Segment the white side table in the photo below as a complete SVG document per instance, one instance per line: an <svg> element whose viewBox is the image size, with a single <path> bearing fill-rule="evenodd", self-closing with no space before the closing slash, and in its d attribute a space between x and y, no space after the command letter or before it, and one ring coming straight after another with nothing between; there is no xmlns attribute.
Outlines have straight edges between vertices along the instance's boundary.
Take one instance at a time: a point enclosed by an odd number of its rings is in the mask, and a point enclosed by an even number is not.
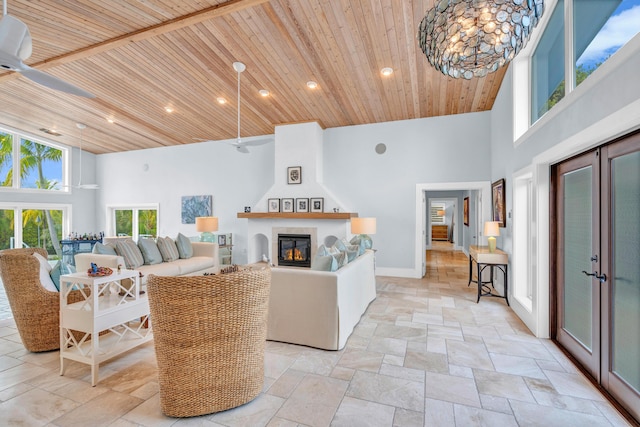
<svg viewBox="0 0 640 427"><path fill-rule="evenodd" d="M98 382L98 367L101 362L131 349L152 339L152 333L149 323L149 306L146 294L139 296L140 284L139 272L135 270L123 270L119 273L115 272L108 276L91 277L85 271L61 276L60 281L60 375L64 375L66 358L91 365L92 379L92 387ZM83 301L67 304L68 294L78 288L84 297ZM123 279L132 279L135 286L121 285ZM83 336L78 338L71 333L72 330L82 332ZM101 331L109 332L100 336ZM124 295L118 295L122 290Z"/></svg>

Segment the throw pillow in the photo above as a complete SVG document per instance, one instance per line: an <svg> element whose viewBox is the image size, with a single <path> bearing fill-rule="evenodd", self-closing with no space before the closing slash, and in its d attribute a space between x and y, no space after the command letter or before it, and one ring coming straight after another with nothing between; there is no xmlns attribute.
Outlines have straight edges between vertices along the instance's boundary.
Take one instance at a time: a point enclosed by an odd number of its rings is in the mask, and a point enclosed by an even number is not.
<svg viewBox="0 0 640 427"><path fill-rule="evenodd" d="M349 242L353 245L357 245L359 248L359 255L365 254L364 253L366 249L366 242L358 235L359 236L354 236Z"/></svg>
<svg viewBox="0 0 640 427"><path fill-rule="evenodd" d="M149 265L158 264L163 262L163 258L160 252L156 243L153 239L145 238L141 238L138 242L138 246L143 256L145 265Z"/></svg>
<svg viewBox="0 0 640 427"><path fill-rule="evenodd" d="M344 252L340 252L339 254L333 255L337 263L338 267L338 269L348 264L348 258L346 253Z"/></svg>
<svg viewBox="0 0 640 427"><path fill-rule="evenodd" d="M333 256L329 255L322 255L315 257L312 263L311 269L318 271L335 271L339 268L336 260Z"/></svg>
<svg viewBox="0 0 640 427"><path fill-rule="evenodd" d="M98 254L111 255L117 255L114 245L110 243L108 244L103 244L99 242L97 242L94 246L92 250L92 253Z"/></svg>
<svg viewBox="0 0 640 427"><path fill-rule="evenodd" d="M116 250L118 254L124 258L126 269L134 269L144 264L144 258L140 250L136 244L131 240L125 240L123 241L118 241L116 244Z"/></svg>
<svg viewBox="0 0 640 427"><path fill-rule="evenodd" d="M190 241L187 237L180 233L179 233L176 239L176 246L177 246L180 258L185 259L191 258L193 255L193 249Z"/></svg>
<svg viewBox="0 0 640 427"><path fill-rule="evenodd" d="M162 256L163 262L171 262L179 259L179 253L175 243L170 237L159 237L157 240L157 245L160 252Z"/></svg>
<svg viewBox="0 0 640 427"><path fill-rule="evenodd" d="M338 250L342 252L347 250L345 243L343 240L336 240L336 241L334 244L334 245Z"/></svg>
<svg viewBox="0 0 640 427"><path fill-rule="evenodd" d="M58 291L49 273L52 269L52 267L49 263L48 260L38 253L34 253L33 255L38 261L40 265L39 275L40 283L46 290L56 292Z"/></svg>
<svg viewBox="0 0 640 427"><path fill-rule="evenodd" d="M317 251L316 254L318 256L325 256L330 255L328 250L326 246L324 245L320 245L322 246L319 246Z"/></svg>
<svg viewBox="0 0 640 427"><path fill-rule="evenodd" d="M76 272L76 268L72 265L61 261L58 261L51 271L50 276L55 286L58 291L60 290L60 276L62 275L74 273Z"/></svg>
<svg viewBox="0 0 640 427"><path fill-rule="evenodd" d="M359 247L355 245L347 245L346 248L346 253L348 258L348 262L351 262L356 259L359 255Z"/></svg>

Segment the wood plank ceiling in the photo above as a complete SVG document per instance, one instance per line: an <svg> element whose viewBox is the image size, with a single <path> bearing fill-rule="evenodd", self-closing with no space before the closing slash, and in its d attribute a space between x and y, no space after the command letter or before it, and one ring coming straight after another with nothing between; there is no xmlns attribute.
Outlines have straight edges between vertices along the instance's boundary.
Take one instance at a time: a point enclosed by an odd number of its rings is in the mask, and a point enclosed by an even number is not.
<svg viewBox="0 0 640 427"><path fill-rule="evenodd" d="M416 36L419 23L434 0L144 0L80 0L63 2L56 0L8 0L8 13L28 24L33 40L33 54L25 63L63 79L96 95L92 100L50 90L12 72L0 72L0 123L72 146L79 145L78 121L88 125L83 134L83 149L97 154L192 143L197 139L225 140L235 138L237 131L237 75L232 66L233 61L245 62L247 69L242 75L242 138L274 133L274 125L316 120L326 128L483 111L491 109L504 74L504 69L480 79L462 80L448 78L431 68L418 46ZM54 137L43 134L39 128L57 129L63 136ZM379 71L385 66L395 69L392 75L384 78ZM319 88L310 91L305 82L315 80ZM259 96L259 89L269 90L270 97ZM223 97L229 102L221 106L216 98Z"/></svg>

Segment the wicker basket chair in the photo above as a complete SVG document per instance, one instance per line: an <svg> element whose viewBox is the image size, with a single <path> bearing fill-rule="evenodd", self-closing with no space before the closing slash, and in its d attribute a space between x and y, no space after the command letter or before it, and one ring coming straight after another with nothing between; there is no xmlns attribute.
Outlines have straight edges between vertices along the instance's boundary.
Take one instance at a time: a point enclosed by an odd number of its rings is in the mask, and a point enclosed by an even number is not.
<svg viewBox="0 0 640 427"><path fill-rule="evenodd" d="M59 321L60 301L60 293L47 290L41 285L39 275L40 265L38 260L32 256L36 252L46 258L48 253L43 248L20 248L16 249L8 249L0 251L0 274L19 334L26 349L32 352L40 352L60 349L60 325ZM75 291L69 294L69 302L79 301L82 297L79 292Z"/></svg>
<svg viewBox="0 0 640 427"><path fill-rule="evenodd" d="M161 410L165 415L173 417L190 417L222 411L239 406L252 400L262 391L264 380L264 357L271 272L269 268L260 270L243 270L238 272L220 275L169 277L150 275L147 285L159 378Z"/></svg>

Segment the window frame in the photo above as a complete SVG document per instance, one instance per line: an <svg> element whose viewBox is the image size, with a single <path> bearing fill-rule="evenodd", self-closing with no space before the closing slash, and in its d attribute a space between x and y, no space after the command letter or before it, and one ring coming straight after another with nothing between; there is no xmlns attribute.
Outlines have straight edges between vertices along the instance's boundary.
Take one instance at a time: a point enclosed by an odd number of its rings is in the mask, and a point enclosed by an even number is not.
<svg viewBox="0 0 640 427"><path fill-rule="evenodd" d="M0 132L11 135L13 148L12 156L13 166L20 165L21 158L20 149L22 140L28 140L32 142L62 151L61 165L62 169L61 173L62 180L59 184L60 189L52 190L37 188L22 187L20 174L13 174L13 181L11 186L4 187L0 185L0 191L9 192L16 192L50 194L67 194L71 192L70 177L71 176L70 165L71 148L57 142L44 138L4 125L0 125Z"/></svg>
<svg viewBox="0 0 640 427"><path fill-rule="evenodd" d="M62 220L62 232L60 240L64 240L70 233L72 221L72 204L52 203L40 203L18 202L0 202L0 210L14 210L14 224L20 224L20 227L14 227L14 237L15 247L23 247L23 228L22 224L23 218L23 211L28 210L61 210L63 215Z"/></svg>
<svg viewBox="0 0 640 427"><path fill-rule="evenodd" d="M106 236L116 236L116 225L115 212L118 210L133 210L132 227L132 238L135 242L139 240L139 212L142 210L156 210L156 237L160 235L160 231L159 227L160 221L160 208L159 203L144 203L140 204L128 204L108 205L106 208L106 218L108 218L107 231Z"/></svg>

